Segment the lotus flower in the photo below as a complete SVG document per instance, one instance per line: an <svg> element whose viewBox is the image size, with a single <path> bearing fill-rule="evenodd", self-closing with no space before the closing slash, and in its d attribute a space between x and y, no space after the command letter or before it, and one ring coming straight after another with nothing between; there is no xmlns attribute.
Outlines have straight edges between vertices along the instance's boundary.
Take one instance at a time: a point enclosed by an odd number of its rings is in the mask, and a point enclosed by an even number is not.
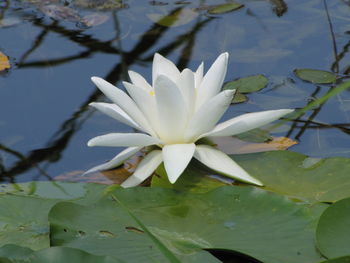
<svg viewBox="0 0 350 263"><path fill-rule="evenodd" d="M262 182L251 176L228 156L214 147L202 143L202 138L217 136L231 136L251 130L267 124L293 111L289 109L271 110L244 114L221 123L217 124L229 106L234 96L234 90L220 91L226 74L228 59L228 53L224 53L219 56L204 76L202 62L195 72L186 68L181 73L174 64L156 52L153 62L152 75L153 82L151 86L139 73L129 71L131 82L122 82L129 94L98 77L92 77L92 81L113 103L92 102L90 105L113 118L134 128L141 133L110 133L90 139L87 146L121 146L128 147L106 163L93 168L86 172L110 169L118 166L146 146L155 146L138 165L135 171L121 186L126 187L136 186L153 174L156 168L163 162L170 182L175 183L193 157L208 167L226 176L245 182L261 186Z"/></svg>

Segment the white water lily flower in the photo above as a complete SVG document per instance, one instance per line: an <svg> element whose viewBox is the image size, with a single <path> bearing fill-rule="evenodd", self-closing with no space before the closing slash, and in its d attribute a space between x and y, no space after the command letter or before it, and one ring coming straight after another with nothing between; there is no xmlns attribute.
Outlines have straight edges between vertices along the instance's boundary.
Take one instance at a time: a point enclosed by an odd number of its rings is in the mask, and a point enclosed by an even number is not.
<svg viewBox="0 0 350 263"><path fill-rule="evenodd" d="M151 86L142 76L135 72L129 71L131 83L125 82L123 83L129 95L101 78L92 77L92 82L114 103L105 103L95 102L90 105L113 118L138 130L143 133L111 133L93 138L88 142L88 146L123 146L128 147L108 162L91 169L87 172L110 169L118 166L144 147L154 145L155 149L147 154L137 167L133 175L123 182L122 187L129 187L138 185L152 174L163 161L170 182L175 183L193 157L212 169L222 174L244 182L262 186L262 182L251 176L224 153L211 146L198 143L201 138L211 136L231 136L251 130L267 124L293 111L288 109L273 110L244 114L216 125L229 106L234 95L234 90L220 91L226 74L228 59L228 53L224 53L219 56L204 76L203 73L203 62L195 72L187 68L180 72L174 64L156 52L153 62L152 75L153 82Z"/></svg>

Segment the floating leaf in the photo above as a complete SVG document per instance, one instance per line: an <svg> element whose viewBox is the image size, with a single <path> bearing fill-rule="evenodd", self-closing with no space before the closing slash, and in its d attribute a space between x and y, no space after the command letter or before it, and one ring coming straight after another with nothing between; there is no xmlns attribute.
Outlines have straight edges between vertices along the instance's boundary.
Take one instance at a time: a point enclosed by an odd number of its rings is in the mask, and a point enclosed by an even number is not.
<svg viewBox="0 0 350 263"><path fill-rule="evenodd" d="M147 14L147 17L153 21L154 22L162 26L169 27L174 27L184 25L194 20L199 14L191 9L187 8L183 8L183 9L178 10L173 13L169 15L155 14Z"/></svg>
<svg viewBox="0 0 350 263"><path fill-rule="evenodd" d="M328 258L334 258L344 256L349 256L350 254L350 198L346 198L335 203L328 207L321 216L318 223L316 235L317 241L317 245L322 254L323 254Z"/></svg>
<svg viewBox="0 0 350 263"><path fill-rule="evenodd" d="M238 91L237 90L232 101L233 104L234 102L234 104L246 102L249 99L246 96Z"/></svg>
<svg viewBox="0 0 350 263"><path fill-rule="evenodd" d="M266 189L301 200L312 202L333 202L350 196L350 179L349 175L350 167L350 159L341 157L326 158L314 163L312 166L305 166L305 162L308 158L308 156L289 151L274 151L270 152L241 155L236 155L232 156L234 160L253 176L257 178L263 182Z"/></svg>
<svg viewBox="0 0 350 263"><path fill-rule="evenodd" d="M265 88L268 83L268 79L263 75L253 75L255 76L250 76L242 78L229 82L224 85L223 89L236 89L241 93L250 93L258 91L264 88Z"/></svg>
<svg viewBox="0 0 350 263"><path fill-rule="evenodd" d="M10 245L5 245L1 247L0 248L0 258L5 258L5 257L10 260L20 260L27 259L33 252L34 251L28 248L15 245L10 244L12 245ZM0 262L2 262L1 259Z"/></svg>
<svg viewBox="0 0 350 263"><path fill-rule="evenodd" d="M171 184L168 179L164 166L165 165L161 165L156 171L156 175L152 177L152 181L151 183L152 187L159 187L176 189L189 191L190 192L200 192L198 193L204 192L204 193L222 186L228 185L223 182L208 176L209 174L207 170L201 169L195 165L191 164L184 172L174 184Z"/></svg>
<svg viewBox="0 0 350 263"><path fill-rule="evenodd" d="M309 69L295 69L294 72L296 76L305 81L318 84L328 84L335 83L336 79L337 78L335 74L331 72L321 70Z"/></svg>
<svg viewBox="0 0 350 263"><path fill-rule="evenodd" d="M49 226L47 220L47 215L50 208L58 201L56 200L44 199L26 196L6 195L0 195L0 246L8 244L14 244L30 248L36 250L48 247L50 246L49 237Z"/></svg>
<svg viewBox="0 0 350 263"><path fill-rule="evenodd" d="M9 61L8 57L4 54L5 53L0 52L0 72L4 70L9 69L11 67Z"/></svg>
<svg viewBox="0 0 350 263"><path fill-rule="evenodd" d="M231 12L233 11L241 8L245 6L244 5L239 3L225 3L227 4L222 4L213 6L208 9L208 13L213 14L219 14Z"/></svg>
<svg viewBox="0 0 350 263"><path fill-rule="evenodd" d="M270 151L285 150L294 145L298 143L291 139L284 137L273 137L269 142L254 143L240 140L236 138L232 137L215 137L210 139L216 144L219 149L228 154L240 154L253 153Z"/></svg>
<svg viewBox="0 0 350 263"><path fill-rule="evenodd" d="M90 9L94 9L102 11L105 11L119 9L125 7L126 5L122 3L122 0L74 0L74 5L75 5L82 8Z"/></svg>
<svg viewBox="0 0 350 263"><path fill-rule="evenodd" d="M16 246L7 247L5 251L12 253L5 257L3 254L4 248L0 248L0 262L5 263L60 263L64 262L85 263L121 263L124 262L111 257L99 256L93 255L78 249L62 247L53 247L34 252L30 250Z"/></svg>
<svg viewBox="0 0 350 263"><path fill-rule="evenodd" d="M199 253L205 253L202 249L214 248L218 249L233 250L253 257L264 262L275 263L307 263L320 261L321 257L316 250L314 242L314 230L312 226L316 225L317 216L307 208L275 194L259 189L251 187L230 187L221 188L204 194L197 194L158 188L145 188L117 189L111 193L144 225L148 228L154 236L176 255L180 262L217 262L210 254L206 253L206 260L200 261L193 261L193 257ZM49 217L51 224L51 244L78 248L93 254L114 256L131 263L136 262L167 262L147 233L140 231L132 231L131 229L140 229L139 225L116 202L108 196L93 206L82 206L68 202L59 203L51 211ZM113 234L108 236L101 236L102 229Z"/></svg>
<svg viewBox="0 0 350 263"><path fill-rule="evenodd" d="M322 263L350 263L350 256L343 256L345 257L334 258L336 259L330 259L325 261L319 262Z"/></svg>

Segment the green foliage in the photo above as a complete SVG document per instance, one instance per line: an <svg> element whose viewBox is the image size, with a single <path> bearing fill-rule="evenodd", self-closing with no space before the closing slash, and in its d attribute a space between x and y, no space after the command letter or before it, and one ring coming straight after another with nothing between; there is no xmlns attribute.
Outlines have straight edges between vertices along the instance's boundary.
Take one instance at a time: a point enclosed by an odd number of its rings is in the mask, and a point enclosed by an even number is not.
<svg viewBox="0 0 350 263"><path fill-rule="evenodd" d="M231 2L231 3L222 4L214 6L208 10L208 13L213 14L220 14L234 11L235 10L242 8L244 6L243 4Z"/></svg>
<svg viewBox="0 0 350 263"><path fill-rule="evenodd" d="M271 152L233 156L234 160L236 161L253 176L262 181L265 185L264 189L288 196L296 199L313 203L316 202L333 202L350 196L350 179L349 175L350 165L350 159L341 157L328 158L315 160L304 155L298 153L287 151L275 151Z"/></svg>
<svg viewBox="0 0 350 263"><path fill-rule="evenodd" d="M320 218L317 228L317 241L318 247L322 254L329 258L333 258L345 256L350 256L350 246L349 248L350 240L350 198L346 198L335 203L325 210L325 211ZM347 261L341 261L344 262L349 262Z"/></svg>
<svg viewBox="0 0 350 263"><path fill-rule="evenodd" d="M256 92L264 88L265 88L268 83L268 79L263 75L253 75L255 76L250 76L242 78L229 82L225 84L223 89L235 89L241 93L249 93Z"/></svg>
<svg viewBox="0 0 350 263"><path fill-rule="evenodd" d="M336 75L333 73L327 71L311 69L295 69L294 72L296 76L305 81L310 82L317 84L328 84L335 83L336 79Z"/></svg>

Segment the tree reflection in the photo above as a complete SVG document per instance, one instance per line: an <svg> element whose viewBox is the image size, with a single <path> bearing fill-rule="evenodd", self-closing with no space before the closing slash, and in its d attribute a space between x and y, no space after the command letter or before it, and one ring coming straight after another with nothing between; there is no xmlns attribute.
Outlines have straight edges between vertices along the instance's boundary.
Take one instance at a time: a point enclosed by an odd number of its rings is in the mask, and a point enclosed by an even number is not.
<svg viewBox="0 0 350 263"><path fill-rule="evenodd" d="M154 23L148 30L143 33L133 49L127 52L122 49L120 36L121 30L119 26L117 12L113 13L115 27L117 34L114 38L107 41L97 39L90 35L82 33L81 30L71 30L64 27L57 21L47 24L43 23L41 19L33 19L32 24L37 27L42 29L30 47L23 55L19 61L18 68L42 67L61 65L73 61L81 59L86 59L95 53L101 53L114 54L121 57L120 62L115 65L104 78L109 82L114 84L123 79L128 68L135 64L151 62L154 55L142 57L156 45L170 28ZM61 159L62 154L75 134L92 114L95 111L88 106L92 102L104 99L104 95L97 89L79 106L77 111L73 113L69 119L62 123L59 129L46 144L45 148L33 150L27 156L1 145L0 149L20 159L10 167L6 169L2 163L0 167L2 179L11 182L15 182L15 177L33 168L37 169L40 175L50 180L52 179L39 165L46 163L56 162ZM32 53L41 46L50 33L55 33L85 48L86 50L70 56L54 59L26 62L30 55ZM179 58L178 65L185 68L191 57L195 37L212 18L208 17L198 20L185 34L179 34L174 40L158 49L165 56L173 51L183 45L184 47ZM178 12L181 9L177 8L170 13ZM116 40L119 44L117 48L113 44Z"/></svg>

